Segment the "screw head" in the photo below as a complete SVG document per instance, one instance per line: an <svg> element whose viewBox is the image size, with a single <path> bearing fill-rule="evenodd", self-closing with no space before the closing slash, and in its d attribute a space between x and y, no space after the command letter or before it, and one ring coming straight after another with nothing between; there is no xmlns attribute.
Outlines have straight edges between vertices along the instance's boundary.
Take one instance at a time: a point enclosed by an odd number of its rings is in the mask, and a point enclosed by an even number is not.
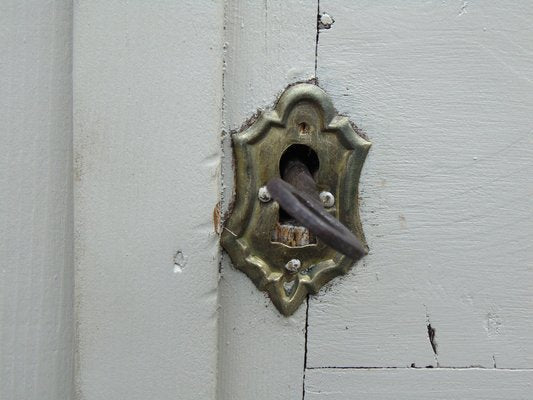
<svg viewBox="0 0 533 400"><path fill-rule="evenodd" d="M284 267L290 272L292 273L296 273L300 267L301 265L301 261L298 259L292 259L286 263Z"/></svg>
<svg viewBox="0 0 533 400"><path fill-rule="evenodd" d="M320 199L325 207L332 207L335 203L335 199L332 193L327 191L322 191L319 195Z"/></svg>
<svg viewBox="0 0 533 400"><path fill-rule="evenodd" d="M271 196L266 186L263 186L259 189L258 194L258 198L260 201L265 203L270 201L271 200Z"/></svg>

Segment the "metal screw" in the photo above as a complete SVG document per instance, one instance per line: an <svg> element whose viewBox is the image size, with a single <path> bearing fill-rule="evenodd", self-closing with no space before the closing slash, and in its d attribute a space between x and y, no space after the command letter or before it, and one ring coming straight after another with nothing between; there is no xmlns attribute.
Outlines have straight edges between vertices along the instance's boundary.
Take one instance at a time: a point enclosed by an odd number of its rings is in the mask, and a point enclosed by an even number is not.
<svg viewBox="0 0 533 400"><path fill-rule="evenodd" d="M270 201L271 200L271 196L266 186L262 186L259 190L258 193L258 197L260 201L265 203Z"/></svg>
<svg viewBox="0 0 533 400"><path fill-rule="evenodd" d="M320 199L325 207L332 207L335 203L335 199L332 193L327 191L322 191L319 195Z"/></svg>
<svg viewBox="0 0 533 400"><path fill-rule="evenodd" d="M285 264L285 268L290 272L293 273L297 272L301 265L301 261L298 259L291 259L290 261Z"/></svg>

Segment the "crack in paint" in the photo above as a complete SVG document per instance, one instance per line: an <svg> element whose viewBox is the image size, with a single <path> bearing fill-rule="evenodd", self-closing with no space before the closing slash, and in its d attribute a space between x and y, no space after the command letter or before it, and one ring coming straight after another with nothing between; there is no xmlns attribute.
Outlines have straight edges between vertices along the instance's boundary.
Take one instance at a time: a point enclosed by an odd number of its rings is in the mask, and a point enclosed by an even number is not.
<svg viewBox="0 0 533 400"><path fill-rule="evenodd" d="M427 308L428 307L424 305L426 312L426 324L429 342L433 351L436 364L437 369L438 368L440 367L438 359L437 343L435 338L436 336L436 330L431 324L429 313ZM427 368L434 368L434 366L432 365L428 365Z"/></svg>
<svg viewBox="0 0 533 400"><path fill-rule="evenodd" d="M305 400L305 393L306 391L305 386L305 382L307 366L308 344L308 333L309 319L308 321L309 315L309 295L307 295L306 304L305 330L304 333L304 356L303 369L302 392L302 400Z"/></svg>

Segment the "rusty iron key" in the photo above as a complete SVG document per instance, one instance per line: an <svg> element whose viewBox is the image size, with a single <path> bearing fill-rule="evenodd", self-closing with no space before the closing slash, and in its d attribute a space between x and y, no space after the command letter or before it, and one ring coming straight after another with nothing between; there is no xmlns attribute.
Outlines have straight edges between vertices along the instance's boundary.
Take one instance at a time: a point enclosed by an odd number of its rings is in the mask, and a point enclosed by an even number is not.
<svg viewBox="0 0 533 400"><path fill-rule="evenodd" d="M273 178L267 184L267 188L270 194L279 204L283 210L318 237L321 241L337 251L355 260L359 259L367 254L365 247L355 235L338 220L328 213L321 203L315 181L306 165L300 161L295 159L287 162L286 166L282 172L283 179Z"/></svg>

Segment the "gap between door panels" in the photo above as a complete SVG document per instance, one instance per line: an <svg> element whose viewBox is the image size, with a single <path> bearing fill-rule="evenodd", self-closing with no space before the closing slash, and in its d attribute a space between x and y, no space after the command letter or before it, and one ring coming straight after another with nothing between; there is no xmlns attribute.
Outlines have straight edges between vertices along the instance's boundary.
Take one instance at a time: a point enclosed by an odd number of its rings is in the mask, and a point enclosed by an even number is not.
<svg viewBox="0 0 533 400"><path fill-rule="evenodd" d="M302 400L305 400L306 394L306 375L307 367L308 345L309 319L309 307L310 303L309 298L309 294L307 297L305 307L306 307L305 314L305 320L304 343L304 356L302 376ZM314 67L314 78L317 83L318 81L317 71L318 67L318 47L319 43L320 27L319 23L320 19L320 0L317 0L316 13L316 34L315 38Z"/></svg>

